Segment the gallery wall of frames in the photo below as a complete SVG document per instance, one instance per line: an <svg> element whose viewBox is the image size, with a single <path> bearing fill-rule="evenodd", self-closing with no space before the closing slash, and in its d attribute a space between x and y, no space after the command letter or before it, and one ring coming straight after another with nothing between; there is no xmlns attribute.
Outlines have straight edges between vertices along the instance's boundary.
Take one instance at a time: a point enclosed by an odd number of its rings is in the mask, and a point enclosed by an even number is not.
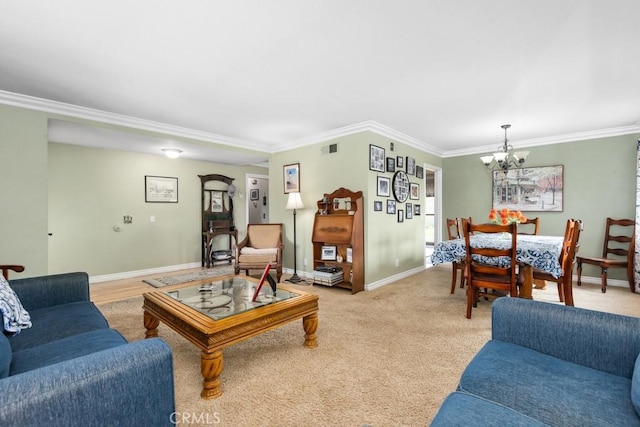
<svg viewBox="0 0 640 427"><path fill-rule="evenodd" d="M369 170L376 173L376 198L373 202L373 212L385 212L390 215L395 215L399 223L419 217L421 212L420 200L420 186L424 176L424 168L416 165L415 157L397 155L394 151L393 152L393 142L387 156L385 148L370 144L370 155Z"/></svg>

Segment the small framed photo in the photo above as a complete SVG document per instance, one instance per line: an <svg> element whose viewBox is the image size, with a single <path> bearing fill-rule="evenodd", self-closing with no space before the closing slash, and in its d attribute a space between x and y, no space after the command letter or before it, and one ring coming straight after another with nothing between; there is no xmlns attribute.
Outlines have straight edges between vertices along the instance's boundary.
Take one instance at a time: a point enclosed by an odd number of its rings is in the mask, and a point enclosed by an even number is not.
<svg viewBox="0 0 640 427"><path fill-rule="evenodd" d="M382 211L382 201L374 201L374 211Z"/></svg>
<svg viewBox="0 0 640 427"><path fill-rule="evenodd" d="M251 201L255 201L259 200L259 189L251 189L250 192L250 199Z"/></svg>
<svg viewBox="0 0 640 427"><path fill-rule="evenodd" d="M419 184L415 183L410 183L409 199L414 200L419 200L420 198L419 188Z"/></svg>
<svg viewBox="0 0 640 427"><path fill-rule="evenodd" d="M424 168L421 166L416 166L416 178L423 179L424 177Z"/></svg>
<svg viewBox="0 0 640 427"><path fill-rule="evenodd" d="M395 172L395 158L393 157L387 157L386 160L386 171L389 172Z"/></svg>
<svg viewBox="0 0 640 427"><path fill-rule="evenodd" d="M404 166L404 157L400 156L397 156L396 161L396 167L399 168L403 168Z"/></svg>
<svg viewBox="0 0 640 427"><path fill-rule="evenodd" d="M420 205L416 204L415 206L414 204L414 216L420 216L421 212L420 214Z"/></svg>
<svg viewBox="0 0 640 427"><path fill-rule="evenodd" d="M390 196L390 178L388 177L381 176L377 176L377 196L388 197Z"/></svg>
<svg viewBox="0 0 640 427"><path fill-rule="evenodd" d="M413 205L410 203L406 203L405 210L405 215L406 219L412 219L413 215Z"/></svg>
<svg viewBox="0 0 640 427"><path fill-rule="evenodd" d="M398 209L397 212L397 222L401 223L404 222L404 211L402 209Z"/></svg>
<svg viewBox="0 0 640 427"><path fill-rule="evenodd" d="M284 193L300 192L300 164L298 163L283 166Z"/></svg>
<svg viewBox="0 0 640 427"><path fill-rule="evenodd" d="M346 250L346 262L351 263L353 262L353 251L351 247L347 247Z"/></svg>
<svg viewBox="0 0 640 427"><path fill-rule="evenodd" d="M415 175L415 158L414 158L407 156L406 159L406 173L409 175Z"/></svg>
<svg viewBox="0 0 640 427"><path fill-rule="evenodd" d="M145 202L150 203L178 203L178 177L149 176L145 176Z"/></svg>
<svg viewBox="0 0 640 427"><path fill-rule="evenodd" d="M385 172L385 149L374 145L370 144L370 162L369 169L373 171Z"/></svg>
<svg viewBox="0 0 640 427"><path fill-rule="evenodd" d="M335 261L337 256L337 246L329 245L323 245L321 249L321 260Z"/></svg>
<svg viewBox="0 0 640 427"><path fill-rule="evenodd" d="M396 212L396 204L395 200L390 199L388 200L387 201L387 207L386 212L387 210L387 214L395 214Z"/></svg>

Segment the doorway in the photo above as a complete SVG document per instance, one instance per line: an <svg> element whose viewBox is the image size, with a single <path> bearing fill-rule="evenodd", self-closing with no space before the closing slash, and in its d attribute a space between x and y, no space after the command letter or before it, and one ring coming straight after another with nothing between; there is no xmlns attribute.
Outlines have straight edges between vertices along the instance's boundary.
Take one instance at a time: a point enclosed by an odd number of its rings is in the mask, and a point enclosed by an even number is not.
<svg viewBox="0 0 640 427"><path fill-rule="evenodd" d="M425 176L423 185L425 189L424 198L425 207L424 211L425 219L425 267L432 267L431 258L435 244L442 240L441 231L441 227L436 226L442 222L440 220L442 208L441 201L441 169L435 166L425 165Z"/></svg>
<svg viewBox="0 0 640 427"><path fill-rule="evenodd" d="M268 176L262 175L247 174L246 178L247 224L265 223L269 223L269 180Z"/></svg>

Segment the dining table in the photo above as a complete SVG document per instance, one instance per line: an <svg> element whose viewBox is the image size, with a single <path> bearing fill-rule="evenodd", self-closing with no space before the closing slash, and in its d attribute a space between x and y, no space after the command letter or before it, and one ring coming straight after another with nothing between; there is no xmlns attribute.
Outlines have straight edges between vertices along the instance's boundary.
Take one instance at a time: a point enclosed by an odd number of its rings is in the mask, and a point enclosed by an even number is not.
<svg viewBox="0 0 640 427"><path fill-rule="evenodd" d="M524 281L520 288L519 297L531 299L533 286L533 268L549 273L556 278L562 276L562 267L559 260L564 238L557 236L535 235L517 235L516 248L516 260L520 267ZM435 246L431 258L433 265L456 261L457 262L463 261L466 257L466 243L463 237L439 242ZM511 248L511 235L507 233L476 233L470 236L470 244L474 247L506 249ZM502 265L508 265L508 257L504 257ZM480 258L480 262L485 261Z"/></svg>

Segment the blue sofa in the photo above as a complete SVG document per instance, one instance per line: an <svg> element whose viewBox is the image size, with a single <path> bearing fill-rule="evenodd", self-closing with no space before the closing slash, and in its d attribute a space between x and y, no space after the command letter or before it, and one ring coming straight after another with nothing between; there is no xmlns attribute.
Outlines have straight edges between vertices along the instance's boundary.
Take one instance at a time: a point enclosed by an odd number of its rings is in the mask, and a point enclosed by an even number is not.
<svg viewBox="0 0 640 427"><path fill-rule="evenodd" d="M172 425L171 417L175 410L172 356L169 346L158 338L129 343L115 329L110 329L105 318L89 299L89 281L86 273L70 273L42 277L11 280L10 285L31 317L32 326L15 335L1 334L0 339L0 426L47 426Z"/></svg>
<svg viewBox="0 0 640 427"><path fill-rule="evenodd" d="M447 397L432 422L432 426L592 426L640 426L640 318L631 317L517 298L499 298L492 303L492 338L477 354L463 372L457 391Z"/></svg>

